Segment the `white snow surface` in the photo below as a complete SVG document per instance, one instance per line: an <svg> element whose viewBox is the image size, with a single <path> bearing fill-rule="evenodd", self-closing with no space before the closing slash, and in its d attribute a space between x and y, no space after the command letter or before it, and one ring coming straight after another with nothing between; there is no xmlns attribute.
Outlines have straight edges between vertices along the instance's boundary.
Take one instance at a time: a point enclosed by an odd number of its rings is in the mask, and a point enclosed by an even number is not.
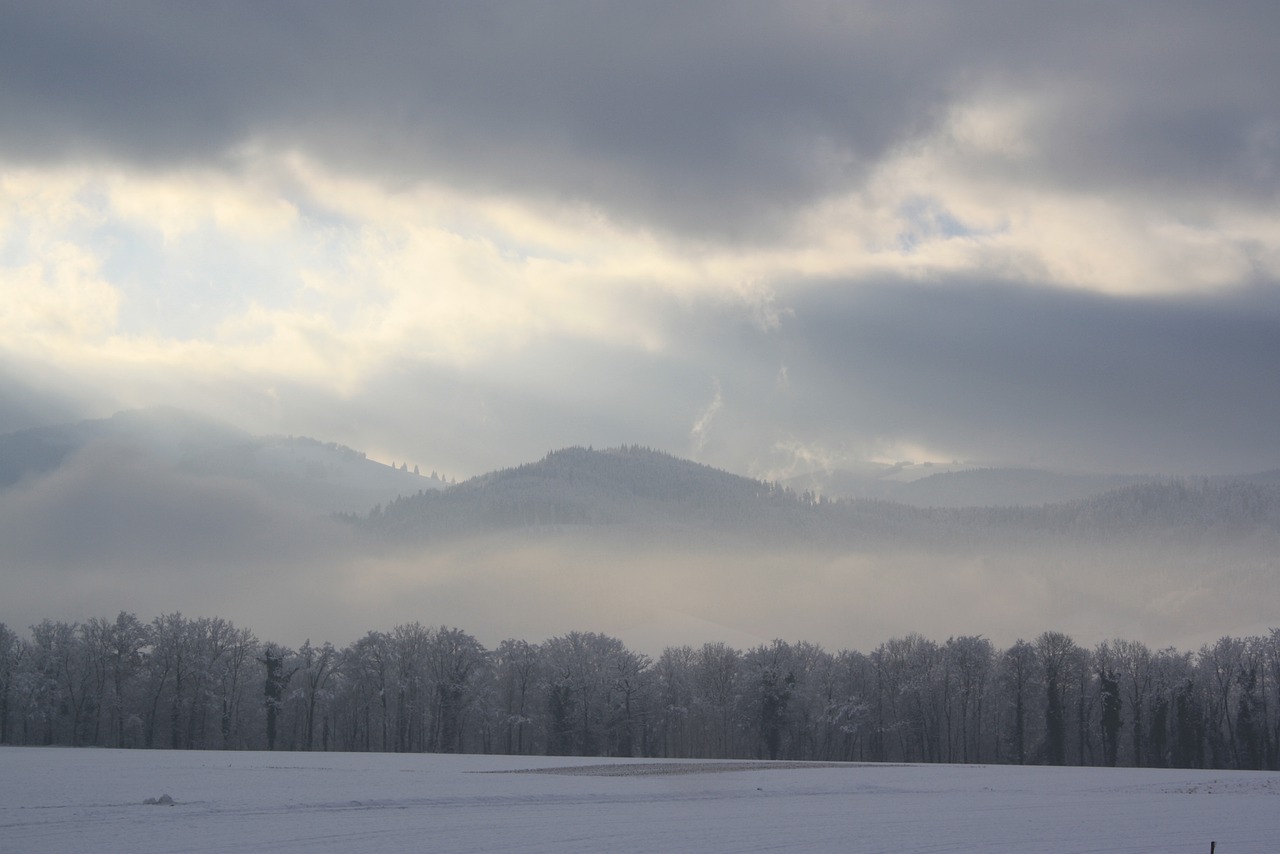
<svg viewBox="0 0 1280 854"><path fill-rule="evenodd" d="M1000 766L828 764L377 754L146 751L0 747L0 851L16 854L69 851L138 854L153 852L545 852L880 852L902 854L917 852L1197 852L1239 853L1280 851L1280 774L1255 772L1017 767Z"/></svg>

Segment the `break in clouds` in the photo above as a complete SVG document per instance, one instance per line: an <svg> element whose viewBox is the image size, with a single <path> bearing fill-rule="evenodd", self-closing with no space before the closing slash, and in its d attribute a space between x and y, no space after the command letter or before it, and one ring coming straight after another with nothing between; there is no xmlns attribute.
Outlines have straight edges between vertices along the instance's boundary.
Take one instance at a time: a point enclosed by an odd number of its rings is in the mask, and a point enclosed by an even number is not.
<svg viewBox="0 0 1280 854"><path fill-rule="evenodd" d="M2 323L6 369L86 416L174 401L264 431L327 436L390 459L413 457L466 476L568 444L642 442L756 475L783 472L803 461L954 459L1141 471L1241 470L1274 464L1276 443L1263 427L1277 410L1274 288L1280 257L1275 211L1280 134L1268 5L1134 4L1086 13L1056 6L811 4L790 5L438 4L219 4L214 6L10 4L0 44L0 283L10 307ZM7 425L31 426L41 413L6 383ZM722 405L713 423L695 429L720 388Z"/></svg>

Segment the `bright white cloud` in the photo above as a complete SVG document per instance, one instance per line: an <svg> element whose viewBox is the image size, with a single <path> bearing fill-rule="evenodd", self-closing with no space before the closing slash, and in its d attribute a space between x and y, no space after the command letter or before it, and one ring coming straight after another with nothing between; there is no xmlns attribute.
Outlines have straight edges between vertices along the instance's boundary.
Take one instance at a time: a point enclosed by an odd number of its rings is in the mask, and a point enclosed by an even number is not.
<svg viewBox="0 0 1280 854"><path fill-rule="evenodd" d="M205 170L155 173L111 171L106 177L104 193L112 215L160 233L168 244L204 229L212 229L246 242L274 241L286 236L297 223L298 211L288 199L272 191L276 187L267 175L227 173Z"/></svg>
<svg viewBox="0 0 1280 854"><path fill-rule="evenodd" d="M184 363L192 353L208 369L210 357L235 370L278 372L345 385L388 359L417 359L470 365L513 352L538 336L574 336L654 351L665 347L667 331L635 309L634 296L649 289L685 295L714 293L745 306L762 329L776 328L780 311L772 290L749 259L676 243L615 225L596 211L495 197L473 196L432 184L391 190L375 181L330 172L296 154L273 159L260 154L239 171L222 174L182 171L159 175L50 169L19 174L6 184L5 219L24 223L26 240L10 240L8 274L13 305L10 346L43 328L66 327L55 358L65 363L154 360ZM39 290L30 287L33 275L45 282Z"/></svg>
<svg viewBox="0 0 1280 854"><path fill-rule="evenodd" d="M1254 275L1280 275L1280 218L1273 207L1205 198L1173 199L1121 189L1105 195L1053 182L1039 163L1035 126L1046 106L1018 95L1005 101L975 101L956 106L935 132L896 149L878 165L864 188L823 201L802 216L800 249L791 268L825 276L854 276L878 273L936 277L994 277L1037 284L1066 285L1096 292L1121 295L1211 292L1238 284Z"/></svg>
<svg viewBox="0 0 1280 854"><path fill-rule="evenodd" d="M45 350L67 343L96 342L112 328L119 306L119 294L101 277L99 260L91 253L72 243L59 241L41 247L39 259L16 267L0 269L0 327L9 341Z"/></svg>
<svg viewBox="0 0 1280 854"><path fill-rule="evenodd" d="M102 254L81 240L82 229L100 219L80 195L84 177L64 174L45 176L26 170L0 171L0 333L0 337L11 349L31 355L46 355L66 346L97 345L113 328L120 306L120 295L104 275Z"/></svg>
<svg viewBox="0 0 1280 854"><path fill-rule="evenodd" d="M669 344L670 330L634 309L635 294L652 289L684 298L713 296L742 306L762 331L775 330L788 313L788 283L818 278L990 276L1121 294L1208 291L1232 285L1259 273L1280 275L1280 220L1270 211L1227 206L1166 211L1154 199L1121 194L1102 198L1028 180L1020 165L1034 160L1037 107L1023 97L956 105L936 132L891 152L861 189L821 201L798 215L788 241L741 246L684 240L613 222L603 212L579 205L468 192L425 181L400 187L328 168L303 154L244 147L234 168L143 173L83 167L5 170L0 217L9 233L4 256L7 343L16 350L38 339L61 362L170 356L181 362L193 349L236 370L284 373L345 388L390 359L419 359L457 365L480 364L546 336L576 336L657 352Z"/></svg>

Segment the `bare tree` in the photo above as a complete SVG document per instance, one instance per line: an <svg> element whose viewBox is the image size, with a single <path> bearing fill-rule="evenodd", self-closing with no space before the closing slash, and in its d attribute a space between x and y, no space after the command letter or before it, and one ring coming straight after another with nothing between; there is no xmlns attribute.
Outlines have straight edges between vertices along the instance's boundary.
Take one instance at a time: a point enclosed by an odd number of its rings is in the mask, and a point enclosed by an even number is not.
<svg viewBox="0 0 1280 854"><path fill-rule="evenodd" d="M982 741L983 709L989 686L995 651L990 641L980 636L963 636L949 639L943 650L944 660L956 678L955 714L959 721L960 756L956 757L948 750L947 761L982 762ZM948 703L948 718L952 717L951 703Z"/></svg>
<svg viewBox="0 0 1280 854"><path fill-rule="evenodd" d="M1148 764L1145 757L1147 725L1148 699L1152 689L1153 669L1151 651L1140 642L1117 639L1111 646L1122 674L1124 684L1127 689L1132 726L1131 733L1131 761L1136 768Z"/></svg>
<svg viewBox="0 0 1280 854"><path fill-rule="evenodd" d="M1050 631L1040 635L1035 642L1036 657L1040 667L1046 692L1044 753L1046 762L1051 765L1064 765L1066 761L1066 696L1070 683L1070 665L1072 657L1077 654L1077 648L1072 639L1063 633Z"/></svg>
<svg viewBox="0 0 1280 854"><path fill-rule="evenodd" d="M476 638L459 629L442 627L433 634L427 653L428 666L435 688L434 723L429 749L447 753L462 752L466 707L473 699L473 688L489 661L488 654Z"/></svg>
<svg viewBox="0 0 1280 854"><path fill-rule="evenodd" d="M314 749L316 712L318 703L326 685L334 673L339 661L336 651L329 642L325 642L318 648L312 646L308 638L299 650L297 656L297 670L300 674L305 708L303 720L304 733L302 745L303 749L309 751ZM324 748L328 748L328 734L326 726L323 736Z"/></svg>
<svg viewBox="0 0 1280 854"><path fill-rule="evenodd" d="M1034 646L1020 639L1003 654L1001 661L1001 678L1012 705L1013 718L1010 736L1013 744L1017 765L1026 764L1027 754L1027 715L1033 681L1036 655Z"/></svg>
<svg viewBox="0 0 1280 854"><path fill-rule="evenodd" d="M90 647L101 710L107 712L111 741L118 747L126 746L126 727L131 699L129 695L134 682L143 671L146 663L146 650L151 642L150 628L133 614L121 611L113 621L95 617L85 624L84 637ZM102 743L101 737L95 733L94 743Z"/></svg>
<svg viewBox="0 0 1280 854"><path fill-rule="evenodd" d="M713 722L713 740L709 751L703 751L702 756L727 757L735 753L734 718L741 691L742 666L741 653L722 643L707 643L697 652L694 670L694 702L701 708L706 710Z"/></svg>
<svg viewBox="0 0 1280 854"><path fill-rule="evenodd" d="M524 754L528 746L526 736L536 718L533 700L542 665L539 648L525 641L508 639L502 642L495 654L494 662L500 696L498 704L505 753Z"/></svg>
<svg viewBox="0 0 1280 854"><path fill-rule="evenodd" d="M1220 767L1229 760L1238 760L1238 746L1236 736L1236 718L1234 706L1238 693L1237 677L1243 654L1243 643L1236 638L1222 637L1212 647L1202 646L1199 656L1199 669L1203 675L1202 680L1206 687L1208 703L1206 723L1210 724L1208 743L1214 765Z"/></svg>

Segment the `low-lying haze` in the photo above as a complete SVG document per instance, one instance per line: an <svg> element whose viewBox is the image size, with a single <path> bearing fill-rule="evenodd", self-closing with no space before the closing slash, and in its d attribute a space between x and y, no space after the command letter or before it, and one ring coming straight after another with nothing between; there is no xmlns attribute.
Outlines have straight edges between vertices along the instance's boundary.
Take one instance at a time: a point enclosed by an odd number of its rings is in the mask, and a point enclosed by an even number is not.
<svg viewBox="0 0 1280 854"><path fill-rule="evenodd" d="M1280 493L1275 472L1248 479L1120 481L1007 470L942 473L905 483L867 475L865 485L910 487L888 495L946 507L812 497L643 449L560 451L537 462L445 487L438 479L371 462L352 449L306 440L255 437L166 409L0 437L0 563L5 570L0 622L22 627L46 618L74 621L126 611L220 616L286 645L325 640L344 646L369 631L415 621L461 626L491 647L507 637L538 641L574 628L610 633L655 656L667 645L723 641L744 649L780 637L861 650L912 631L940 637L982 634L1003 645L1054 628L1089 644L1120 635L1188 649L1226 634L1265 633L1275 615L1274 556L1280 548ZM1062 495L1060 503L1018 506L1029 479L1040 497ZM348 503L363 496L378 502L353 515Z"/></svg>

